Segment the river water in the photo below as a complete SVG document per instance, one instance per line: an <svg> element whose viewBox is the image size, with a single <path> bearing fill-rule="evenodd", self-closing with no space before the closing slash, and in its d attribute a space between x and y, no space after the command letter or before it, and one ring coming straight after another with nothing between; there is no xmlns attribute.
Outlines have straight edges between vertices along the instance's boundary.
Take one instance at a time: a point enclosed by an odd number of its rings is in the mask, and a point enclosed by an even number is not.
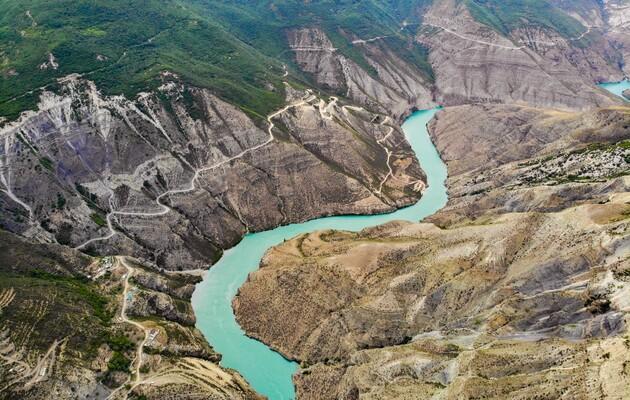
<svg viewBox="0 0 630 400"><path fill-rule="evenodd" d="M623 98L622 94L624 90L629 89L630 89L630 81L628 80L623 80L618 82L604 83L600 84L599 86L618 96Z"/></svg>
<svg viewBox="0 0 630 400"><path fill-rule="evenodd" d="M395 220L419 221L441 209L448 202L445 184L447 170L429 136L426 126L439 109L417 111L406 120L402 127L427 176L428 188L417 204L388 214L367 216L343 216L322 218L303 223L279 227L268 231L246 235L238 245L227 251L218 263L209 270L203 281L197 287L192 299L198 327L215 350L223 355L221 365L239 371L255 390L273 400L288 400L296 398L291 376L298 370L298 365L285 359L262 343L247 337L236 321L230 304L238 289L245 281L249 273L257 269L261 258L267 249L299 234L324 229L332 229L353 231ZM600 84L601 87L620 97L625 89L630 88L630 81L625 80L620 82Z"/></svg>
<svg viewBox="0 0 630 400"><path fill-rule="evenodd" d="M197 325L208 341L223 357L221 366L238 370L255 390L273 400L287 400L296 398L291 376L299 369L297 364L289 361L260 342L247 337L236 321L231 306L231 302L238 289L245 281L249 273L257 269L261 258L267 249L299 234L317 230L332 229L353 231L395 220L419 221L441 209L448 202L445 184L447 170L429 136L426 126L438 109L416 111L405 122L402 127L407 139L415 152L428 179L428 188L418 203L388 214L367 216L341 216L320 218L303 223L283 226L267 231L246 235L238 245L226 252L217 264L210 268L203 280L197 287L192 298L192 303L197 320Z"/></svg>

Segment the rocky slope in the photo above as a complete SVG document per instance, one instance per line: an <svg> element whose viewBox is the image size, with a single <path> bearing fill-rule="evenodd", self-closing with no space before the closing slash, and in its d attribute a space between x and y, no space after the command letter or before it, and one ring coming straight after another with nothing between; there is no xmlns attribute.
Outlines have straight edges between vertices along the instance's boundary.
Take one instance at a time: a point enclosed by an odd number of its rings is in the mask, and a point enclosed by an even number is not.
<svg viewBox="0 0 630 400"><path fill-rule="evenodd" d="M304 364L295 380L300 398L399 398L440 396L444 398L628 398L628 191L628 108L592 83L622 78L628 56L627 7L623 1L547 1L573 18L569 28L545 20L545 6L510 25L474 12L474 4L490 12L497 1L338 2L264 1L220 2L145 2L144 7L103 1L96 10L80 2L4 2L7 12L0 20L0 116L0 162L0 226L23 237L0 233L0 398L183 398L258 399L239 374L218 367L219 358L197 330L189 302L197 277L155 271L206 268L247 232L331 214L386 212L416 201L421 195L423 172L396 124L414 108L475 103L445 109L431 125L432 136L450 171L448 207L424 224L394 223L359 233L321 232L299 237L271 250L234 303L238 317L248 332ZM90 254L131 254L143 262L117 258L91 259L70 248ZM39 98L39 106L15 119Z"/></svg>
<svg viewBox="0 0 630 400"><path fill-rule="evenodd" d="M498 398L509 393L521 398L551 391L550 398L615 398L616 390L629 386L623 364L628 351L623 340L628 309L626 295L630 287L624 276L628 273L628 195L615 195L608 204L579 206L554 213L509 214L443 230L430 224L392 224L353 234L320 232L298 238L269 252L259 273L253 275L234 303L238 317L248 333L272 343L284 354L303 362L308 367L295 378L300 398L397 398L403 394L422 393L421 399L440 392L448 398L471 398L482 395ZM605 388L610 373L620 386ZM303 315L298 320L288 315Z"/></svg>
<svg viewBox="0 0 630 400"><path fill-rule="evenodd" d="M402 54L397 54L388 46L387 37L378 37L363 39L353 36L348 39L366 60L367 65L361 66L343 54L335 47L324 31L316 27L308 27L288 31L287 38L289 46L294 54L296 63L301 70L311 75L318 86L338 92L369 108L400 118L406 115L412 108L423 109L430 108L434 105L431 91L432 83L419 67L401 58Z"/></svg>
<svg viewBox="0 0 630 400"><path fill-rule="evenodd" d="M61 94L44 93L38 111L26 113L19 121L7 125L0 131L2 226L26 236L57 242L92 252L135 255L165 268L194 269L210 264L221 254L221 250L235 244L245 232L261 230L322 215L382 212L417 201L421 193L404 184L424 177L400 129L387 117L344 105L336 98L323 99L305 91L297 91L286 85L287 106L263 120L251 118L240 109L222 101L208 91L183 85L174 76L166 74L160 91L140 95L136 100L102 96L91 82L70 77L63 82ZM392 172L400 179L388 179Z"/></svg>
<svg viewBox="0 0 630 400"><path fill-rule="evenodd" d="M464 3L453 0L441 0L433 3L417 33L417 40L429 48L429 59L434 70L439 103L451 105L474 102L501 102L505 103L524 102L535 106L576 109L613 104L614 100L607 94L593 87L594 82L622 79L623 74L618 67L622 58L607 38L598 31L585 27L583 37L565 38L553 30L533 25L513 30L506 36L475 20Z"/></svg>
<svg viewBox="0 0 630 400"><path fill-rule="evenodd" d="M233 302L237 318L247 332L303 364L295 379L299 398L406 398L410 396L452 398L623 398L628 395L627 334L630 237L628 232L630 156L627 107L581 113L553 112L521 106L488 106L447 107L431 125L431 132L452 173L448 183L450 199L446 208L422 224L393 223L355 233L325 231L303 235L270 250Z"/></svg>
<svg viewBox="0 0 630 400"><path fill-rule="evenodd" d="M221 357L210 348L199 331L193 327L195 318L187 305L194 285L199 279L191 276L158 274L146 267L128 260L123 264L113 258L93 259L57 244L36 244L4 231L0 231L0 399L44 399L52 397L62 399L113 399L143 396L153 399L163 399L174 393L187 396L223 399L260 399L237 373L221 369L218 365ZM122 320L123 315L142 315L143 307L135 301L137 293L152 293L168 303L178 305L178 316L186 318L186 323L173 322L168 313L162 317L157 311L133 324ZM138 358L138 347L141 346L142 356ZM148 379L155 383L147 387Z"/></svg>
<svg viewBox="0 0 630 400"><path fill-rule="evenodd" d="M495 213L537 211L557 211L575 204L605 201L611 193L628 191L628 183L623 176L628 173L628 143L630 115L627 106L583 112L571 113L514 106L460 106L440 113L430 126L433 139L452 172L448 179L449 206L433 218L455 221ZM468 139L464 141L453 141L463 135ZM470 143L476 143L472 152Z"/></svg>
<svg viewBox="0 0 630 400"><path fill-rule="evenodd" d="M591 107L611 105L619 101L602 90L594 87L593 83L623 79L627 33L620 20L621 8L586 0L581 4L558 2L556 12L573 23L578 30L568 34L553 27L525 21L500 31L471 14L470 2L454 0L436 0L429 6L418 4L419 23L400 22L400 31L395 34L360 38L341 29L336 32L326 31L316 25L288 30L287 37L296 65L312 79L316 85L341 93L368 107L403 117L411 107L425 108L434 101L445 106L471 103L526 103L535 106L583 110ZM407 35L414 36L415 45L427 53L431 71L430 77L409 60L410 40ZM349 49L336 47L329 37L334 34L347 37L354 58L348 58ZM396 50L394 39L408 41L404 51ZM545 10L533 6L534 18L544 19Z"/></svg>

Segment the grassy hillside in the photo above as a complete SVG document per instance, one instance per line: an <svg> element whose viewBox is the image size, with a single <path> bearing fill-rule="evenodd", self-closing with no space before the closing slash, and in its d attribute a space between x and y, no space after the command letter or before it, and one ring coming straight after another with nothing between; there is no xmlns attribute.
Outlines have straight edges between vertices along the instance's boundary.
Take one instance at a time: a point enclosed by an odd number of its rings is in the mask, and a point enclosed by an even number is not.
<svg viewBox="0 0 630 400"><path fill-rule="evenodd" d="M37 88L54 86L57 78L73 73L80 73L95 81L106 94L124 94L128 96L158 87L160 73L167 70L174 72L189 83L214 90L221 97L242 107L252 114L265 115L282 104L282 63L291 63L292 57L285 39L286 29L303 26L319 26L326 30L340 51L363 66L368 67L361 54L349 41L350 35L365 38L388 34L403 44L406 38L399 29L401 21L418 19L420 7L430 0L327 0L312 2L293 0L264 1L246 0L227 1L223 0L67 0L0 0L0 97L0 116L14 118L22 111L33 107L37 99ZM407 58L419 58L422 69L427 67L424 52L412 49ZM49 53L54 56L55 69L49 61Z"/></svg>
<svg viewBox="0 0 630 400"><path fill-rule="evenodd" d="M400 32L400 26L403 21L419 21L422 8L430 4L432 0L327 0L312 2L297 0L245 0L231 1L209 0L195 0L195 4L210 13L240 39L270 56L291 63L291 55L286 46L284 38L287 29L305 26L318 26L325 30L339 51L367 69L367 65L360 52L350 44L349 36L369 38L377 36L388 36L399 39L400 44L404 42L406 32ZM425 56L422 64L426 64ZM423 69L427 65L419 65Z"/></svg>
<svg viewBox="0 0 630 400"><path fill-rule="evenodd" d="M474 18L480 22L506 35L513 30L525 26L534 25L555 30L561 35L567 38L578 36L586 30L581 23L567 14L547 0L464 0Z"/></svg>
<svg viewBox="0 0 630 400"><path fill-rule="evenodd" d="M86 360L94 357L98 346L105 341L106 334L113 314L113 307L108 297L104 296L96 286L79 273L90 260L86 257L57 245L32 244L19 237L0 230L0 297L8 301L0 302L0 322L4 335L9 337L12 343L18 343L31 354L43 354L55 340L66 340L73 354L83 354ZM0 360L0 369L5 365Z"/></svg>
<svg viewBox="0 0 630 400"><path fill-rule="evenodd" d="M0 0L0 8L4 11L0 17L0 115L11 117L20 111L32 105L33 99L25 92L53 83L56 78L72 73L85 73L108 93L133 95L139 91L156 87L160 71L171 70L193 84L214 89L223 97L235 103L263 113L281 104L281 96L265 88L268 83L277 83L282 72L280 65L231 35L211 18L183 2L175 0L136 0L131 2L119 0L58 0L54 1L32 0ZM48 53L55 55L58 69L39 67L48 61Z"/></svg>

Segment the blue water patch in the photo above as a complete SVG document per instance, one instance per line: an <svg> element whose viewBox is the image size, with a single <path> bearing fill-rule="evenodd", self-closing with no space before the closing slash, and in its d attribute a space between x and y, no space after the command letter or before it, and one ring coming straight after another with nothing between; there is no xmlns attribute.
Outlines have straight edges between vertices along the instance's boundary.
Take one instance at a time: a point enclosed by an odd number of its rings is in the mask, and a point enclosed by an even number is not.
<svg viewBox="0 0 630 400"><path fill-rule="evenodd" d="M447 170L429 136L426 126L439 109L416 111L405 121L402 128L422 167L427 176L428 186L419 203L388 214L365 216L342 216L321 218L303 223L284 226L267 231L246 235L238 245L224 253L223 257L208 272L193 294L192 303L197 320L197 325L208 341L223 357L221 363L223 367L235 369L247 380L256 391L272 400L288 400L296 398L291 376L298 370L298 364L287 360L264 344L248 337L236 322L231 303L239 288L245 281L249 273L257 269L261 259L267 249L297 235L318 230L331 229L354 231L396 220L419 221L441 209L447 202L446 180Z"/></svg>
<svg viewBox="0 0 630 400"><path fill-rule="evenodd" d="M623 80L619 82L602 83L599 86L608 91L622 98L627 101L628 100L623 97L623 91L627 89L630 89L630 81L628 80Z"/></svg>

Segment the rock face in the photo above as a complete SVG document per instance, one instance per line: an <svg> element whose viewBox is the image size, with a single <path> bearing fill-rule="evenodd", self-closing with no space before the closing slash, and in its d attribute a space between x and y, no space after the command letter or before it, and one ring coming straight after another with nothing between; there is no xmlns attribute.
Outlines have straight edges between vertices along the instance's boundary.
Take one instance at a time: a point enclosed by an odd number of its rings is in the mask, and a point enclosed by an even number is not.
<svg viewBox="0 0 630 400"><path fill-rule="evenodd" d="M287 37L291 50L294 52L297 65L304 71L312 75L318 86L336 91L366 107L391 115L397 119L406 115L412 108L423 109L433 107L431 83L426 76L417 66L404 60L389 47L385 37L370 42L356 38L350 38L353 47L359 48L368 65L363 67L340 52L321 29L312 27L290 30ZM366 67L372 68L373 72L366 71Z"/></svg>
<svg viewBox="0 0 630 400"><path fill-rule="evenodd" d="M499 102L504 103L525 102L535 106L576 109L613 104L614 100L606 93L593 87L591 83L620 79L623 75L618 66L623 56L614 49L609 40L596 30L585 32L584 36L568 39L549 29L538 28L534 26L514 31L507 37L472 19L465 3L454 0L441 0L433 3L417 33L417 40L429 48L429 59L434 70L439 103L448 105L476 102Z"/></svg>
<svg viewBox="0 0 630 400"><path fill-rule="evenodd" d="M545 155L594 142L618 142L630 136L630 110L626 107L615 107L583 112L566 112L513 105L467 105L445 109L436 115L429 125L429 131L435 144L443 159L447 162L451 176L456 177L465 172L473 172L482 173L500 165L514 161L527 159L540 155Z"/></svg>
<svg viewBox="0 0 630 400"><path fill-rule="evenodd" d="M630 21L630 9L628 9L625 2L616 0L604 0L602 5L607 29L606 33L620 49L626 62L623 65L623 70L626 75L630 72L629 65L627 61L630 56L630 39L627 34Z"/></svg>
<svg viewBox="0 0 630 400"><path fill-rule="evenodd" d="M26 114L17 122L5 126L0 133L3 190L0 194L2 226L21 234L101 253L132 254L165 268L198 268L213 263L225 248L232 246L248 231L256 231L324 215L382 212L415 202L421 195L407 183L423 178L420 168L401 131L390 118L345 105L335 98L326 101L307 92L298 92L287 86L288 106L264 120L255 122L239 109L220 100L207 91L189 87L168 79L156 93L142 95L134 102L121 97L105 98L88 82L69 78L61 95L44 94L38 111Z"/></svg>
<svg viewBox="0 0 630 400"><path fill-rule="evenodd" d="M622 398L628 396L627 348L624 342L630 305L627 301L630 245L629 221L630 151L627 147L627 107L581 113L551 112L528 107L487 105L449 108L439 114L429 128L452 173L447 184L452 195L446 208L422 224L396 222L354 233L327 231L300 236L268 251L258 271L252 273L233 302L237 319L246 332L302 363L303 368L294 378L300 399L419 398L531 398L545 394L552 398Z"/></svg>
<svg viewBox="0 0 630 400"><path fill-rule="evenodd" d="M442 105L455 105L473 103L525 103L540 107L583 110L596 106L609 106L619 101L608 93L595 87L594 83L622 79L627 38L621 20L619 6L610 12L611 6L588 1L580 6L559 1L556 5L583 24L584 31L572 37L563 36L554 30L532 23L505 33L499 32L473 18L465 2L454 0L438 0L426 9L418 5L422 17L419 24L401 25L404 32L415 32L415 43L428 50L428 61L432 70L430 79L393 49L386 35L365 40L346 35L354 53L359 55L366 63L359 63L345 55L342 49L337 48L323 30L317 27L304 27L288 31L287 38L298 67L311 76L318 86L339 92L367 107L399 117L406 114L411 107L425 108L434 101Z"/></svg>

